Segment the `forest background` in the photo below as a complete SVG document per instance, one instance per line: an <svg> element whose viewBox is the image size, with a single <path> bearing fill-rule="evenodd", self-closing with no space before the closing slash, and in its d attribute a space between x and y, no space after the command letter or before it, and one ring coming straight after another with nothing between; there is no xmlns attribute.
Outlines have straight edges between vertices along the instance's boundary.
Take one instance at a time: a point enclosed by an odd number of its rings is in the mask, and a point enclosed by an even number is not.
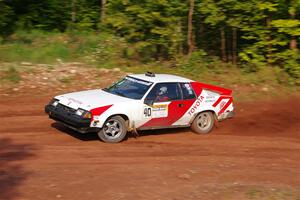
<svg viewBox="0 0 300 200"><path fill-rule="evenodd" d="M18 74L18 63L23 62L50 64L60 62L82 62L97 68L119 68L123 71L136 73L137 72L153 71L157 73L170 73L183 75L194 79L231 86L235 84L266 86L274 87L297 88L300 84L300 56L299 52L300 20L300 0L150 0L0 0L0 63L17 63L11 67L1 67L2 79L15 84L20 81Z"/></svg>

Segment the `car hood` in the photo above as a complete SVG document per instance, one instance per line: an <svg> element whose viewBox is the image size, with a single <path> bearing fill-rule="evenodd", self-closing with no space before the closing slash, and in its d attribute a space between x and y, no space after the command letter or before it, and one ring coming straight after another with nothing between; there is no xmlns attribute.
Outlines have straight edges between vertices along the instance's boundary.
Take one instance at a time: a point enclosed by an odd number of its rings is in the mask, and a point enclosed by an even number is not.
<svg viewBox="0 0 300 200"><path fill-rule="evenodd" d="M75 109L81 108L88 111L92 109L108 105L110 105L118 103L122 103L131 101L135 100L131 99L112 94L104 91L100 89L95 89L97 90L89 90L71 93L65 94L58 96L54 97L62 104L72 108Z"/></svg>

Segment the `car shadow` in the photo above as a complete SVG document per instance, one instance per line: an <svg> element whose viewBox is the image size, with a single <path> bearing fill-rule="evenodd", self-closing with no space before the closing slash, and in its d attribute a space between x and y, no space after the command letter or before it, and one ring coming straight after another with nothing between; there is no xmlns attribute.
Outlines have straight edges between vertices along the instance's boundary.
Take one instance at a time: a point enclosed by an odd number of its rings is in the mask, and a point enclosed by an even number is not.
<svg viewBox="0 0 300 200"><path fill-rule="evenodd" d="M164 129L146 130L138 131L138 134L134 134L133 132L129 132L127 133L127 137L124 139L126 140L130 138L136 138L149 136L154 135L176 134L182 133L183 132L187 132L191 130L188 128L166 128L168 129ZM84 141L90 141L99 140L97 133L89 133L83 134L69 128L58 122L55 122L51 124L51 126L59 131L69 135L77 139Z"/></svg>
<svg viewBox="0 0 300 200"><path fill-rule="evenodd" d="M69 135L77 139L84 141L90 141L99 140L97 133L89 133L83 134L69 128L58 122L55 122L51 124L51 126L59 131Z"/></svg>
<svg viewBox="0 0 300 200"><path fill-rule="evenodd" d="M32 144L25 144L15 143L12 139L8 138L0 138L0 199L11 200L18 198L20 195L19 188L24 182L33 172L24 169L22 162L23 161L33 157L34 155L32 150L33 146Z"/></svg>
<svg viewBox="0 0 300 200"><path fill-rule="evenodd" d="M148 130L144 130L138 131L138 136L142 137L146 136L157 135L174 134L179 134L181 133L190 131L190 129L188 128L166 128L164 129L158 129ZM128 136L130 137L135 137L133 133Z"/></svg>

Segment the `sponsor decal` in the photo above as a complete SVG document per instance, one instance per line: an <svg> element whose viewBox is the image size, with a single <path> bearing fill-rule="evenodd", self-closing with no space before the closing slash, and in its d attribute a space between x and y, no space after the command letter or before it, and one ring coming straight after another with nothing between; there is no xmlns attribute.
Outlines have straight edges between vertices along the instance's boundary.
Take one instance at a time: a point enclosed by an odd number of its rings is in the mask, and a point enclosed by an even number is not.
<svg viewBox="0 0 300 200"><path fill-rule="evenodd" d="M212 103L216 101L213 99L209 100L205 100L205 103Z"/></svg>
<svg viewBox="0 0 300 200"><path fill-rule="evenodd" d="M206 99L215 99L215 96L207 96Z"/></svg>
<svg viewBox="0 0 300 200"><path fill-rule="evenodd" d="M195 112L202 102L204 98L203 96L199 96L196 101L192 107L188 112L188 114L191 116L194 112L195 114Z"/></svg>
<svg viewBox="0 0 300 200"><path fill-rule="evenodd" d="M221 101L220 105L220 109L222 109L226 103L225 101Z"/></svg>
<svg viewBox="0 0 300 200"><path fill-rule="evenodd" d="M135 78L126 77L126 79L131 81L134 82L141 84L146 85L148 86L152 84L152 83L140 80L134 79Z"/></svg>
<svg viewBox="0 0 300 200"><path fill-rule="evenodd" d="M67 105L69 105L73 102L78 104L82 104L82 102L72 98L67 98L69 102Z"/></svg>
<svg viewBox="0 0 300 200"><path fill-rule="evenodd" d="M158 105L153 105L152 114L153 112L153 118L167 117L168 115L168 104L156 104Z"/></svg>
<svg viewBox="0 0 300 200"><path fill-rule="evenodd" d="M148 118L149 117L156 118L167 117L168 115L168 104L156 104L150 107L145 107L144 110L144 117Z"/></svg>

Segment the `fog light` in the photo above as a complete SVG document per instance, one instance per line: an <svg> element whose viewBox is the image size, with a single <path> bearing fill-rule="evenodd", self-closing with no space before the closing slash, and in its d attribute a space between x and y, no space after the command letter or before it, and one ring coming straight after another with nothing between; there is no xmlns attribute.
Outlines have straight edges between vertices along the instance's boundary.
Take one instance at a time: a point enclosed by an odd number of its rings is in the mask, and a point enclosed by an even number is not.
<svg viewBox="0 0 300 200"><path fill-rule="evenodd" d="M83 118L89 119L93 117L92 116L91 113L87 111L83 116Z"/></svg>

